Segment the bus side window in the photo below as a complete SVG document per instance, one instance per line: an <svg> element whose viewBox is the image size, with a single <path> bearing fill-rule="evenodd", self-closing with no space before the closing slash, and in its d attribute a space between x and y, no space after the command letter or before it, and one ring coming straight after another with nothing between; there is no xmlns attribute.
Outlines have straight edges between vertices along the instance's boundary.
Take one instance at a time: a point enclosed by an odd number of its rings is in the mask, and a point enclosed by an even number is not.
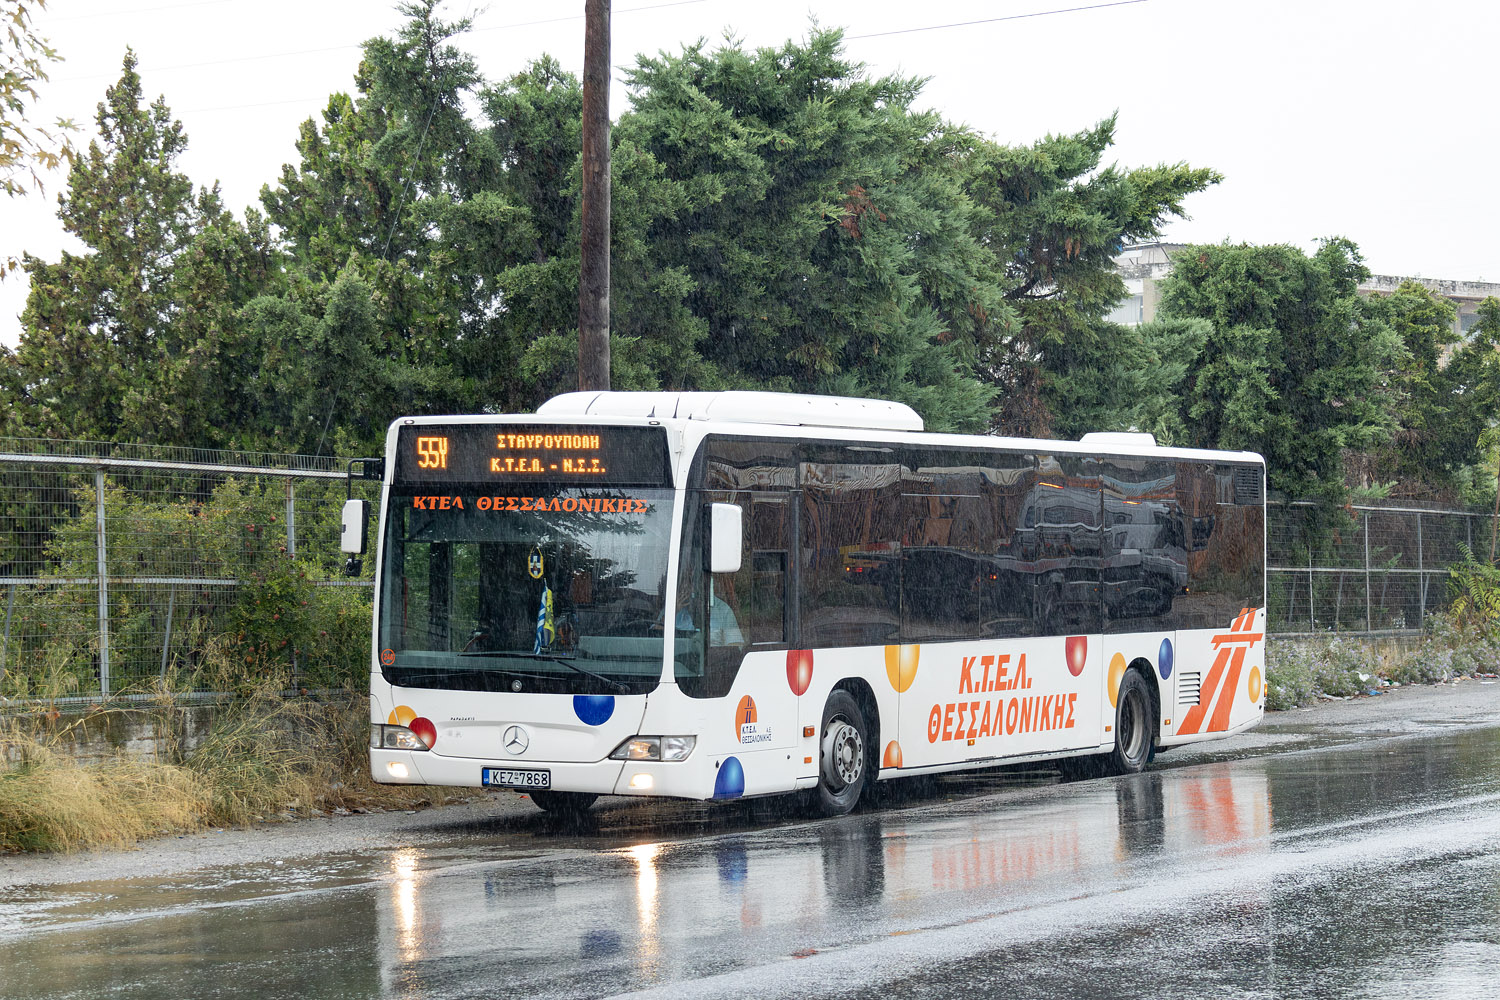
<svg viewBox="0 0 1500 1000"><path fill-rule="evenodd" d="M900 632L901 562L901 465L887 461L873 461L855 449L838 449L836 453L818 456L835 460L802 463L799 473L803 488L799 581L800 642L809 648L873 644L897 641Z"/></svg>
<svg viewBox="0 0 1500 1000"><path fill-rule="evenodd" d="M680 688L691 697L722 697L732 688L745 654L757 648L784 647L787 641L787 602L792 499L790 494L713 490L691 493L684 523L685 540L678 606L675 613L676 674ZM741 567L736 573L710 574L703 567L706 519L701 512L708 503L738 504L745 514Z"/></svg>
<svg viewBox="0 0 1500 1000"><path fill-rule="evenodd" d="M996 577L988 551L993 549L992 515L979 495L910 494L903 497L905 533L901 550L903 641L914 642L967 638L981 635L981 599L993 588ZM976 488L972 480L940 485Z"/></svg>
<svg viewBox="0 0 1500 1000"><path fill-rule="evenodd" d="M754 496L749 505L744 566L748 586L743 607L748 642L752 645L774 645L787 643L786 603L790 520L790 501L785 495L766 497Z"/></svg>

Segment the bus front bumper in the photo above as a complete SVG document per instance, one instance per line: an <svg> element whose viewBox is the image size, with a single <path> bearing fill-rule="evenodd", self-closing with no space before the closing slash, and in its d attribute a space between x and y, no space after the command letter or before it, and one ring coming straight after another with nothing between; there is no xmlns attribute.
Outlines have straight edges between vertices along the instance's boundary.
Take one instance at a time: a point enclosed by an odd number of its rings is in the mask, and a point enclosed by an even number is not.
<svg viewBox="0 0 1500 1000"><path fill-rule="evenodd" d="M682 763L626 762L609 759L593 762L526 761L444 756L432 753L382 749L370 749L371 776L377 783L484 787L485 769L506 769L529 772L546 772L548 784L534 786L558 791L628 795L661 795L703 799L703 793L694 794L702 781L694 781ZM527 787L510 786L516 791L525 792Z"/></svg>

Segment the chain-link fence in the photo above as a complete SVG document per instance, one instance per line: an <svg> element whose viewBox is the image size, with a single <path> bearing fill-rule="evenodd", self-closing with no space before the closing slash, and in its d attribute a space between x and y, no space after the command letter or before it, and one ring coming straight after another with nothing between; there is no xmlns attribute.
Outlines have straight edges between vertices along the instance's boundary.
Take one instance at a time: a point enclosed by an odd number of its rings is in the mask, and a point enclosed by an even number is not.
<svg viewBox="0 0 1500 1000"><path fill-rule="evenodd" d="M144 689L164 677L178 690L220 690L256 672L289 671L298 682L319 686L359 680L368 661L371 559L359 578L346 578L338 545L339 512L346 492L346 460L160 447L0 439L0 699L98 697ZM1488 512L1405 506L1360 506L1335 511L1292 502L1267 509L1270 628L1276 633L1416 631L1426 615L1448 605L1448 567L1462 560L1462 544L1486 558L1495 518ZM379 484L356 479L354 496L375 500Z"/></svg>
<svg viewBox="0 0 1500 1000"><path fill-rule="evenodd" d="M303 683L327 684L359 674L367 661L371 587L368 563L361 579L344 577L338 543L339 511L346 496L346 462L340 459L144 446L0 439L0 698L98 697L146 687L169 674L177 687L214 687L230 676L280 669ZM355 496L374 500L378 484L356 480Z"/></svg>
<svg viewBox="0 0 1500 1000"><path fill-rule="evenodd" d="M1495 519L1492 512L1439 507L1359 505L1332 511L1309 503L1273 504L1268 508L1268 628L1280 634L1319 632L1378 633L1420 630L1425 616L1449 606L1449 567L1463 561L1465 545L1481 562L1490 555Z"/></svg>

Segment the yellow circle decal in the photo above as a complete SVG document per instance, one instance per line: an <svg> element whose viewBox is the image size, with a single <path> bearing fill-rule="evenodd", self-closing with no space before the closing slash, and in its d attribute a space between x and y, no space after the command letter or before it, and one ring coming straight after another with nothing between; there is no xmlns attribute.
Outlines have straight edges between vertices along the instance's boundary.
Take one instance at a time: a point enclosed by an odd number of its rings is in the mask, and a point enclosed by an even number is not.
<svg viewBox="0 0 1500 1000"><path fill-rule="evenodd" d="M411 721L417 717L415 711L408 706L402 705L396 707L389 715L388 720L388 724L405 726L409 725Z"/></svg>
<svg viewBox="0 0 1500 1000"><path fill-rule="evenodd" d="M1262 693L1262 680L1260 671L1258 667L1253 667L1249 675L1248 684L1248 691L1249 697L1252 703L1258 703Z"/></svg>
<svg viewBox="0 0 1500 1000"><path fill-rule="evenodd" d="M888 678L895 691L904 694L912 685L918 668L919 652L919 645L886 645L885 650L885 661Z"/></svg>
<svg viewBox="0 0 1500 1000"><path fill-rule="evenodd" d="M1108 692L1111 706L1116 706L1118 701L1118 692L1127 668L1127 663L1122 654L1117 652L1112 656L1108 673Z"/></svg>

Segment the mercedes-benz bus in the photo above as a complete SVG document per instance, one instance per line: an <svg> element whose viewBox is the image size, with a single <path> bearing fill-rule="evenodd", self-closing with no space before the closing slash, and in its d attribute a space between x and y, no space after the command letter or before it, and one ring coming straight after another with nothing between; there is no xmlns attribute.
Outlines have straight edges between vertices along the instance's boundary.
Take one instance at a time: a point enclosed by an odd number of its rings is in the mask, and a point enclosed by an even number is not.
<svg viewBox="0 0 1500 1000"><path fill-rule="evenodd" d="M555 397L533 414L400 418L387 432L378 522L369 533L369 504L352 499L344 511L344 549L362 554L372 533L375 564L370 759L376 781L520 789L545 810L581 811L601 794L723 799L802 791L819 812L846 813L881 779L1051 759L1075 775L1138 772L1167 747L1239 733L1262 719L1265 689L1265 471L1260 455L1157 446L1149 434L1103 433L1069 441L929 433L911 408L886 401L754 392L577 392Z"/></svg>

